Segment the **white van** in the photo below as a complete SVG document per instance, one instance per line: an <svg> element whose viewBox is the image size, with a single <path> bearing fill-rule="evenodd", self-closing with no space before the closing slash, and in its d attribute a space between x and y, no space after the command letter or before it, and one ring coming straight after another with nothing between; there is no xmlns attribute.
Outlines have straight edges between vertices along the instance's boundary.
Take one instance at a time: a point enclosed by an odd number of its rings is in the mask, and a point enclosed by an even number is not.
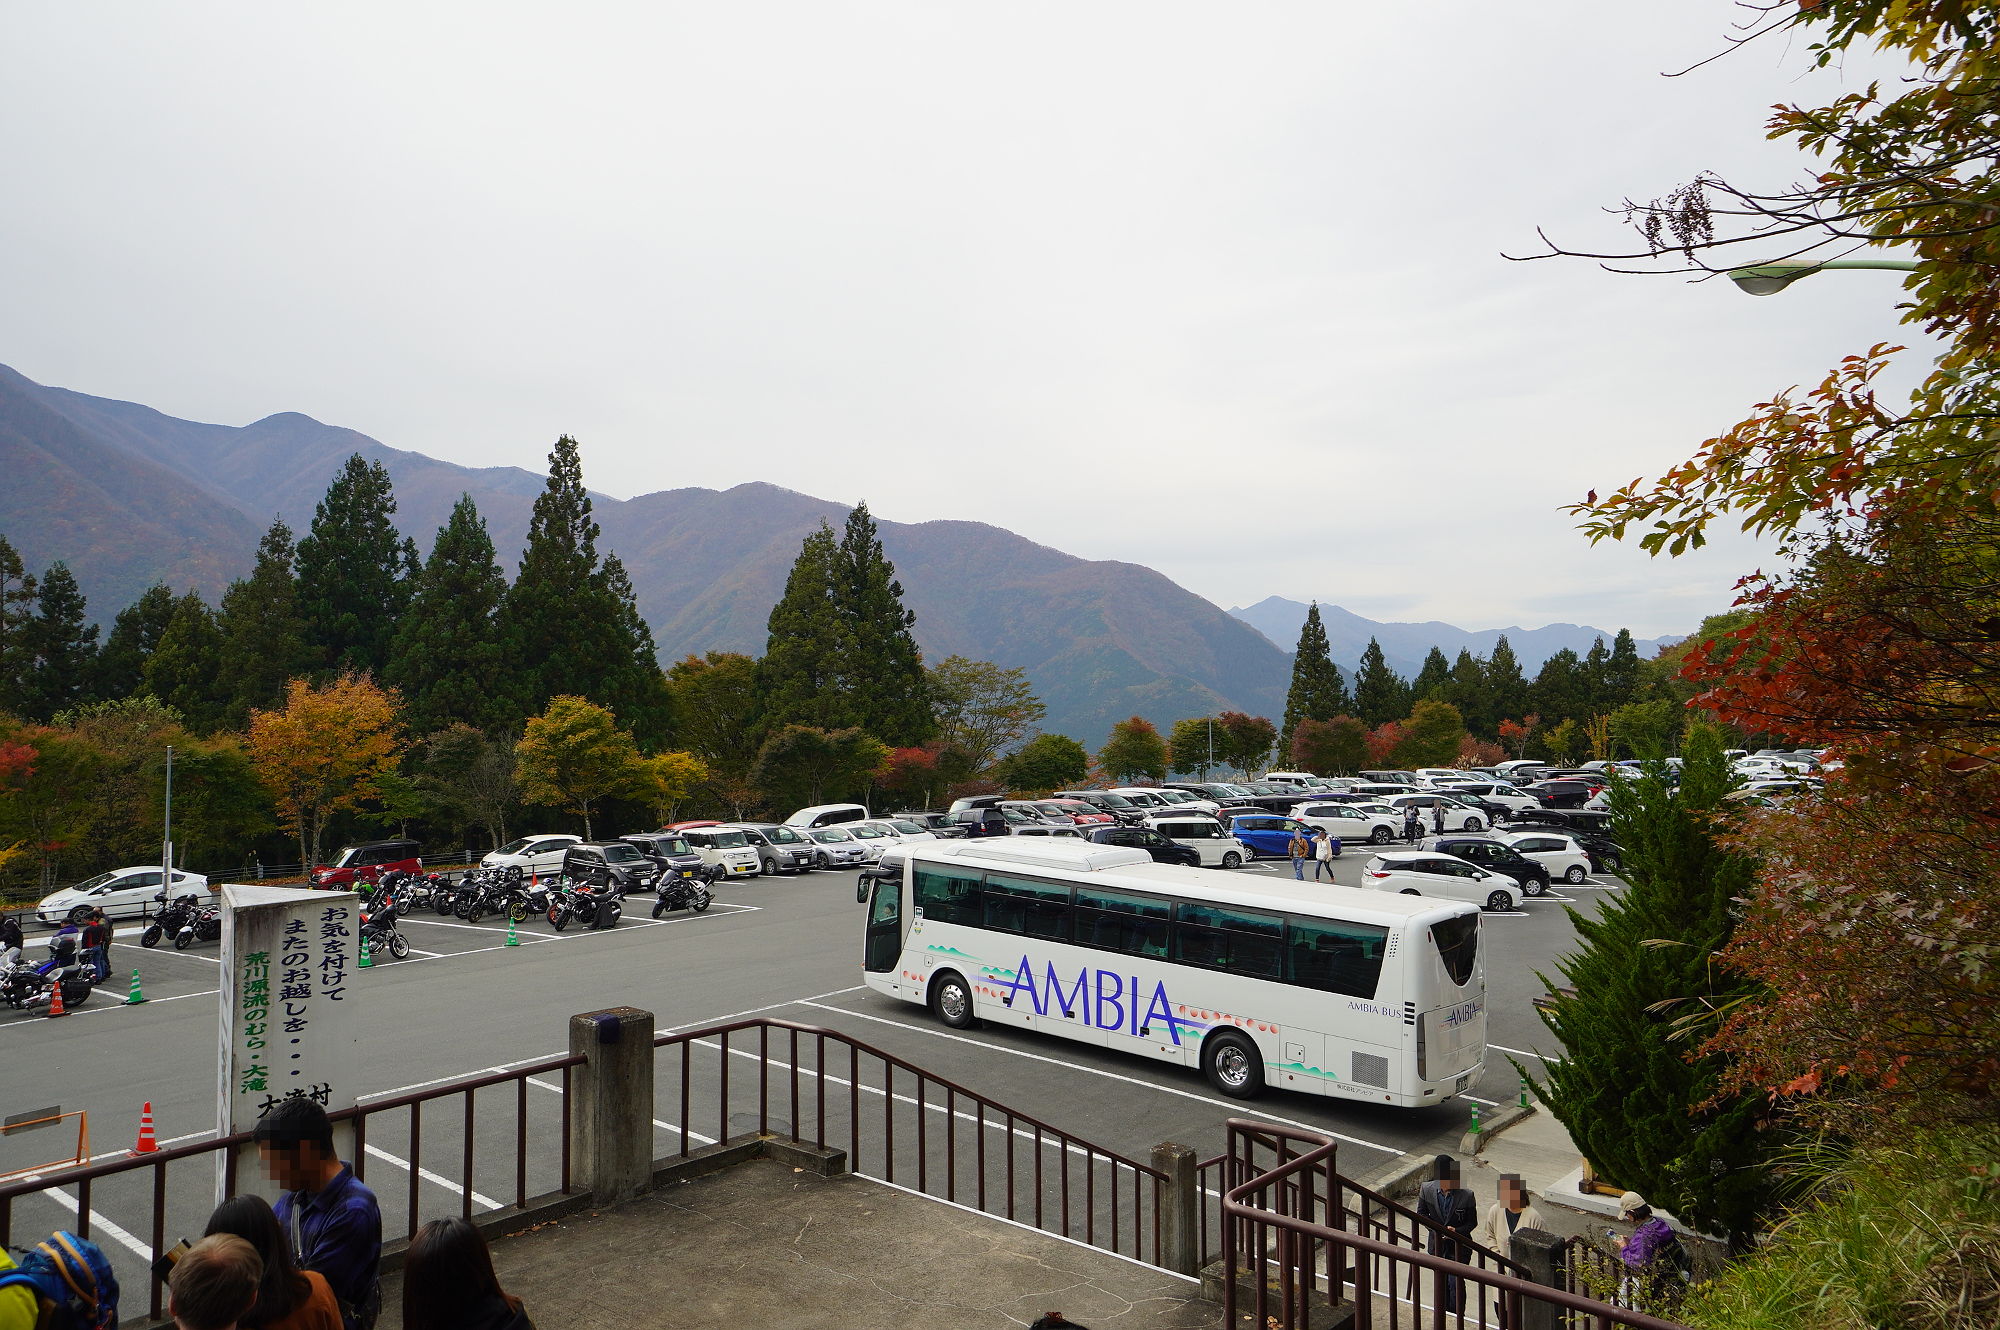
<svg viewBox="0 0 2000 1330"><path fill-rule="evenodd" d="M724 827L685 829L680 834L684 836L690 848L701 857L706 866L721 868L729 876L752 876L760 874L761 866L758 849L751 845L744 831Z"/></svg>
<svg viewBox="0 0 2000 1330"><path fill-rule="evenodd" d="M1264 774L1260 780L1270 783L1289 785L1305 789L1318 785L1318 778L1309 773L1290 771L1272 771Z"/></svg>
<svg viewBox="0 0 2000 1330"><path fill-rule="evenodd" d="M1160 815L1147 818L1145 824L1175 843L1195 850L1200 857L1200 867L1235 869L1252 857L1248 847L1234 837L1216 819L1206 816Z"/></svg>
<svg viewBox="0 0 2000 1330"><path fill-rule="evenodd" d="M805 828L814 828L837 825L869 819L872 815L865 805L851 803L810 806L797 810L785 820L786 825Z"/></svg>

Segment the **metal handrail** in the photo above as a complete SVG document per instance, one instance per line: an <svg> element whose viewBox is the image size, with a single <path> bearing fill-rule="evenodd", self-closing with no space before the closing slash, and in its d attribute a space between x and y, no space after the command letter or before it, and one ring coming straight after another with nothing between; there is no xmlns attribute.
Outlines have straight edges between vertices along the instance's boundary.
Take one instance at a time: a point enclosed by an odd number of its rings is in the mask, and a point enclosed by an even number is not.
<svg viewBox="0 0 2000 1330"><path fill-rule="evenodd" d="M1336 1249L1407 1263L1498 1290L1506 1301L1502 1313L1505 1323L1520 1324L1520 1300L1531 1299L1593 1317L1597 1326L1623 1325L1636 1330L1688 1330L1684 1325L1496 1271L1487 1271L1449 1258L1401 1247L1299 1218L1249 1201L1249 1196L1267 1191L1301 1172L1326 1163L1329 1177L1338 1146L1332 1137L1317 1133L1277 1128L1248 1120L1231 1118L1227 1124L1233 1145L1239 1134L1257 1134L1311 1145L1304 1153L1223 1193L1224 1323L1237 1324L1237 1245L1232 1217L1259 1229L1272 1228L1306 1239L1302 1269L1291 1255L1301 1244L1287 1244L1280 1257L1286 1261L1280 1292L1288 1299L1283 1324L1292 1325L1290 1299L1296 1294L1301 1312L1315 1276L1311 1254L1314 1243L1324 1243ZM1355 1324L1365 1327L1371 1322L1372 1276L1366 1260L1353 1264ZM1257 1241L1256 1324L1270 1325L1268 1281L1262 1277L1267 1243ZM1433 1320L1442 1325L1445 1313L1439 1307Z"/></svg>

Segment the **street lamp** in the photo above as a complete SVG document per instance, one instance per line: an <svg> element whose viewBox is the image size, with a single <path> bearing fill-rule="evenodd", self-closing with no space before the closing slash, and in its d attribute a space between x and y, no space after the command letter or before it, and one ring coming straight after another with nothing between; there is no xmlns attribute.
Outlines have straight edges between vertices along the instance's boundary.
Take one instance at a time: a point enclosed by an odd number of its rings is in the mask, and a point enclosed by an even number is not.
<svg viewBox="0 0 2000 1330"><path fill-rule="evenodd" d="M1865 269L1913 271L1919 266L1915 262L1890 260L1831 260L1820 262L1783 262L1746 267L1728 271L1726 275L1743 291L1754 296L1765 296L1778 293L1799 279L1825 269Z"/></svg>

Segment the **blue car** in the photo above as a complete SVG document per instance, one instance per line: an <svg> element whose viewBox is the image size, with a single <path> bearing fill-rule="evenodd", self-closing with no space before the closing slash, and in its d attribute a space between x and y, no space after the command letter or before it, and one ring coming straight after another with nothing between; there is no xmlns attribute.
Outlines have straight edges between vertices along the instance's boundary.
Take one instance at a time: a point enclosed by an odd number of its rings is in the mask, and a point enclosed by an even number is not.
<svg viewBox="0 0 2000 1330"><path fill-rule="evenodd" d="M1230 833L1250 849L1252 857L1288 857L1290 840L1295 831L1302 831L1310 838L1314 829L1297 819L1273 814L1238 815L1230 820Z"/></svg>

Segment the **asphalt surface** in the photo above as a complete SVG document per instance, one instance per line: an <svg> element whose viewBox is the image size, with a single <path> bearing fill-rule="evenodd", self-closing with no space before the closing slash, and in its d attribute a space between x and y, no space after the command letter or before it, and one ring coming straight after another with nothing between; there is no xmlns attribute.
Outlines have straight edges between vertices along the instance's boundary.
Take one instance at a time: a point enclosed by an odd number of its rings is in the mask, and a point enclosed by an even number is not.
<svg viewBox="0 0 2000 1330"><path fill-rule="evenodd" d="M1341 1171L1364 1178L1405 1153L1456 1140L1475 1104L1462 1100L1423 1110L1376 1108L1274 1090L1249 1104L1216 1095L1197 1072L1008 1028L949 1031L922 1009L864 989L859 968L862 920L852 871L722 882L711 910L649 919L651 897L635 896L616 930L552 932L544 919L523 925L510 948L504 919L471 925L420 913L403 921L413 954L364 971L363 1101L567 1053L569 1015L620 1004L654 1011L662 1031L760 1014L837 1030L1097 1144L1141 1159L1158 1142L1186 1143L1206 1158L1222 1149L1224 1118L1240 1114L1332 1131L1344 1142ZM219 946L141 948L136 924L121 925L113 947L113 979L62 1020L0 1010L0 1117L52 1105L88 1111L95 1155L113 1158L133 1143L142 1102L149 1102L163 1145L213 1133ZM1618 879L1598 876L1586 887L1563 886L1512 914L1486 914L1489 1063L1472 1096L1481 1107L1513 1101L1521 1084L1506 1055L1559 1051L1530 1005L1573 938L1564 904L1592 913ZM426 1109L415 1149L400 1109L369 1128L367 1176L381 1196L391 1237L409 1220L458 1210L463 1197L445 1178L458 1175L465 1138L459 1099ZM755 1127L754 1054L740 1042L730 1052L735 1078L725 1103L717 1093L722 1051L712 1045L689 1053L692 1145ZM475 1131L474 1208L508 1203L516 1189L515 1092L507 1087L483 1093ZM102 1183L89 1199L100 1241L125 1263L150 1247L150 1185L139 1176ZM529 1112L528 1192L552 1190L559 1169L561 1084L539 1077ZM182 1167L169 1187L167 1238L197 1233L214 1198L213 1180ZM679 1149L680 1059L662 1057L657 1066L656 1153ZM8 1241L67 1222L74 1195L16 1201ZM47 1131L0 1138L0 1173L45 1161L68 1144ZM884 1128L878 1111L828 1108L829 1134L874 1137ZM914 1165L908 1088L867 1093L902 1108L892 1148L906 1168ZM1353 847L1335 866L1339 882L1355 886L1368 853ZM122 1005L135 967L148 1001ZM1242 872L1289 874L1289 864L1266 861ZM816 1055L809 1042L797 1061L810 1068ZM828 1069L847 1075L831 1051Z"/></svg>

